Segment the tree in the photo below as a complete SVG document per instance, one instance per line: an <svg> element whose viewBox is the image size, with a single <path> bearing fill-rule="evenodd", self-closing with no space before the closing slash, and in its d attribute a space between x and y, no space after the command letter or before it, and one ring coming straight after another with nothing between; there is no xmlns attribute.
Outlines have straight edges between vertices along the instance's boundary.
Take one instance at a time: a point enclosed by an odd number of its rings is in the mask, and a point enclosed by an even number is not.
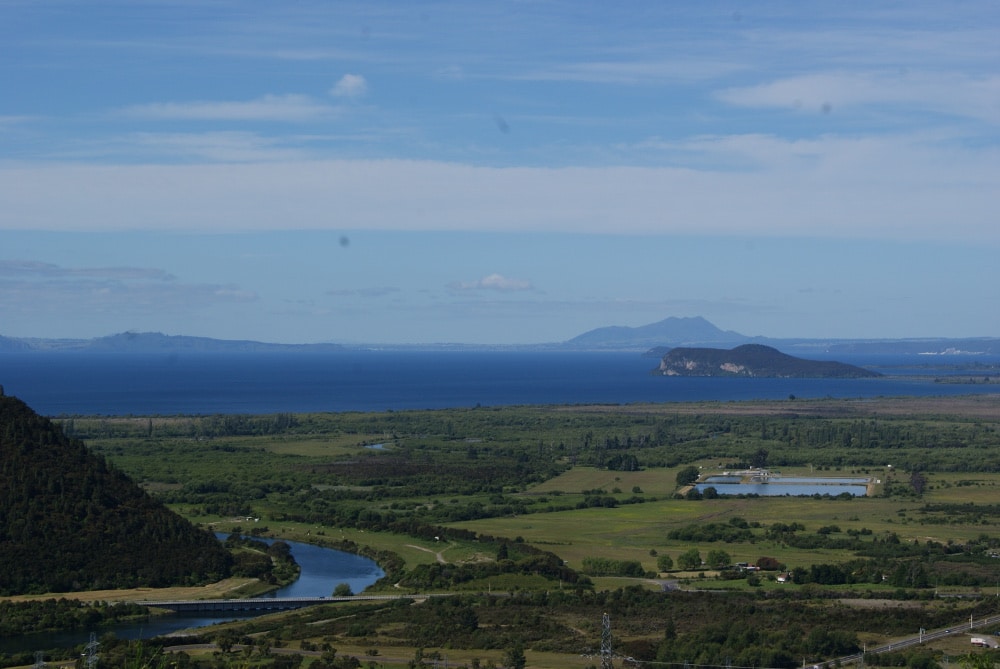
<svg viewBox="0 0 1000 669"><path fill-rule="evenodd" d="M519 643L517 643L505 652L503 663L507 669L523 669L526 665L526 660L523 649Z"/></svg>
<svg viewBox="0 0 1000 669"><path fill-rule="evenodd" d="M726 551L719 549L712 549L707 554L706 561L711 567L718 568L724 568L731 565L731 557Z"/></svg>
<svg viewBox="0 0 1000 669"><path fill-rule="evenodd" d="M231 628L220 631L215 637L214 642L221 652L228 654L239 639L239 635L237 631Z"/></svg>
<svg viewBox="0 0 1000 669"><path fill-rule="evenodd" d="M678 486L684 486L692 484L698 480L700 473L697 467L693 466L688 466L679 471L676 476L676 481Z"/></svg>
<svg viewBox="0 0 1000 669"><path fill-rule="evenodd" d="M353 595L352 589L348 583L341 582L337 584L334 589L332 593L334 597L348 597Z"/></svg>
<svg viewBox="0 0 1000 669"><path fill-rule="evenodd" d="M691 570L699 568L703 562L699 551L695 548L691 548L683 553L678 558L678 564L682 569Z"/></svg>
<svg viewBox="0 0 1000 669"><path fill-rule="evenodd" d="M985 653L971 653L959 658L959 662L964 669L993 669L995 662L993 656Z"/></svg>
<svg viewBox="0 0 1000 669"><path fill-rule="evenodd" d="M768 452L765 448L760 448L750 457L750 467L763 469L767 467Z"/></svg>
<svg viewBox="0 0 1000 669"><path fill-rule="evenodd" d="M657 567L659 571L668 571L674 568L674 562L670 555L665 554L657 556Z"/></svg>

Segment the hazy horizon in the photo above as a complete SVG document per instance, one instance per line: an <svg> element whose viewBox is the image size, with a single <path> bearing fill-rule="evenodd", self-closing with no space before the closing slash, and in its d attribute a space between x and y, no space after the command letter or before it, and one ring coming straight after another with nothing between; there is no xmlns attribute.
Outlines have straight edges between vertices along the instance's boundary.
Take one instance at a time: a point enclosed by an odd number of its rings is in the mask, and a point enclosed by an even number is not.
<svg viewBox="0 0 1000 669"><path fill-rule="evenodd" d="M0 313L0 334L13 337L91 338L129 331L281 343L324 342L518 344L561 342L601 326L643 326L671 316L702 316L721 329L770 338L904 339L1000 336L1000 229L996 216L1000 177L1000 12L986 0L947 5L927 0L879 6L857 0L820 6L780 0L742 6L692 2L609 4L598 0L483 3L304 1L251 7L222 0L70 3L38 0L4 4L0 30Z"/></svg>
<svg viewBox="0 0 1000 669"><path fill-rule="evenodd" d="M402 341L357 341L337 340L286 342L278 342L245 337L227 338L208 337L180 332L145 331L127 330L128 331L110 332L90 337L35 337L31 336L13 337L1 331L0 336L27 341L91 341L104 338L111 338L123 335L161 335L167 337L184 337L198 339L208 339L221 342L246 342L292 346L303 345L338 345L348 347L384 346L405 348L410 347L444 347L453 346L474 348L479 347L485 348L496 347L522 348L560 346L592 331L581 332L562 340L511 343L505 344L447 341L410 342ZM868 337L848 338L826 337L799 337L792 335L781 335L771 336L747 334L738 330L723 330L748 339L783 341L876 342L937 341L996 340L1000 338L989 335L971 335L951 337L932 337L916 335L908 337L892 338L872 338ZM636 326L623 326L616 324L602 325L592 330L599 330L607 328L640 328L647 324ZM699 345L710 347L715 345L707 342Z"/></svg>

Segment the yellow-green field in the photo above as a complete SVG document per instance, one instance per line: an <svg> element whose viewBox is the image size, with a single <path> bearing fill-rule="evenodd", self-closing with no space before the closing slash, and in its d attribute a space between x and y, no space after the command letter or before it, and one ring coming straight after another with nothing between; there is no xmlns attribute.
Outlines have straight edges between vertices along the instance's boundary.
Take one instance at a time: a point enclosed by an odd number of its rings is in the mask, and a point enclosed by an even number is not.
<svg viewBox="0 0 1000 669"><path fill-rule="evenodd" d="M922 500L905 500L874 497L845 500L794 497L725 498L695 501L669 498L658 501L624 505L613 508L593 508L480 520L453 524L459 527L497 536L518 537L557 553L577 569L586 557L599 556L620 560L639 560L648 571L656 570L656 557L650 554L651 550L674 557L693 547L704 553L721 545L717 543L695 544L667 540L668 531L693 524L728 521L737 517L766 526L776 523L800 522L811 532L821 527L835 525L842 531L869 529L876 535L896 533L902 541L964 542L982 534L1000 534L1000 522L970 525L955 523L922 524L922 508L928 503L988 503L997 501L1000 474L950 474L929 476L929 489ZM616 487L627 493L636 485L648 496L667 495L675 489L676 470L668 469L637 472L615 472L579 467L524 493L531 495L561 491L552 501L571 504L583 498L582 491L601 488L609 492ZM796 549L768 541L722 545L735 562L754 562L762 556L774 557L791 567L845 560L844 551ZM789 469L786 474L808 474L808 470Z"/></svg>

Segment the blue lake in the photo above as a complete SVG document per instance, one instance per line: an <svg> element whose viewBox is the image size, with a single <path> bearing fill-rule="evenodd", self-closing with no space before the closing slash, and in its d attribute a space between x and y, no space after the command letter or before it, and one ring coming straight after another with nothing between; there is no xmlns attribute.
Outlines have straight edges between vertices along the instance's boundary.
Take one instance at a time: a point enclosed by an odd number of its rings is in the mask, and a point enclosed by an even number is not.
<svg viewBox="0 0 1000 669"><path fill-rule="evenodd" d="M936 383L932 377L905 374L873 379L778 379L662 377L650 373L659 360L632 353L457 351L451 352L349 351L329 354L79 354L34 352L0 354L0 385L44 415L203 415L207 414L345 411L372 411L487 406L574 404L615 404L797 398L960 395L1000 392L1000 385ZM900 359L846 360L899 371Z"/></svg>

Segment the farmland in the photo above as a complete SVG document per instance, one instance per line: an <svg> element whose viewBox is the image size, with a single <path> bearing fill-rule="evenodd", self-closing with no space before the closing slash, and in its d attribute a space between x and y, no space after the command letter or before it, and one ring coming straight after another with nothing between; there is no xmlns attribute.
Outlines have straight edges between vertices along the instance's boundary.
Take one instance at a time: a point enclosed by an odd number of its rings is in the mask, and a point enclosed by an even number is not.
<svg viewBox="0 0 1000 669"><path fill-rule="evenodd" d="M64 427L194 522L220 530L245 530L245 517L261 518L254 532L355 550L377 558L389 574L376 590L464 593L447 616L476 615L466 629L439 628L440 607L414 604L403 620L388 606L368 610L364 627L295 623L305 612L247 626L293 647L332 642L337 648L413 658L419 648L450 648L458 655L501 661L500 650L514 647L564 658L563 666L593 665L568 661L597 643L601 611L614 612L616 642L649 661L695 662L690 655L723 618L741 619L748 630L742 641L727 636L700 653L707 664L738 656L757 666L799 666L803 653L821 660L913 631L994 612L1000 591L1000 495L1000 396L966 398L842 400L608 406L479 408L432 411L264 416L63 418ZM678 475L692 466L701 474L748 466L761 458L784 475L861 476L877 480L872 496L717 497L684 494ZM781 569L744 573L719 568L768 558ZM498 589L514 596L502 605L479 594ZM879 605L879 624L858 612ZM694 568L681 568L694 551L702 559ZM939 662L940 652L928 647L925 661ZM731 594L698 595L699 589ZM779 572L795 577L780 583Z"/></svg>

